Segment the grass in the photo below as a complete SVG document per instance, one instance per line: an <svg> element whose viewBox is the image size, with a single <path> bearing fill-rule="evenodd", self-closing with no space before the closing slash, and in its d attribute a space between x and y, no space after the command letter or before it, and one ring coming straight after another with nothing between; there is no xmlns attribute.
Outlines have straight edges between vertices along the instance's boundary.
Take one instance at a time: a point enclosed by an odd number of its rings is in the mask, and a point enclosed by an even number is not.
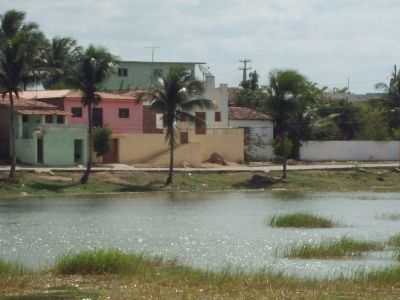
<svg viewBox="0 0 400 300"><path fill-rule="evenodd" d="M388 242L388 245L393 247L400 248L400 233L398 234L396 234L391 237Z"/></svg>
<svg viewBox="0 0 400 300"><path fill-rule="evenodd" d="M370 251L374 251L383 250L384 245L376 242L364 241L360 241L345 237L339 240L335 241L324 241L317 244L304 244L296 246L290 247L284 251L283 256L290 258L315 259L325 259L350 258L356 256L360 256L364 253Z"/></svg>
<svg viewBox="0 0 400 300"><path fill-rule="evenodd" d="M21 265L16 263L8 262L5 261L0 259L0 276L18 275L22 275L26 273L28 273L27 269L25 268Z"/></svg>
<svg viewBox="0 0 400 300"><path fill-rule="evenodd" d="M14 184L0 179L0 197L17 197L23 195L41 196L70 195L83 194L81 195L116 193L164 191L207 191L247 189L255 189L248 183L254 174L259 174L265 176L265 174L256 172L222 173L176 173L174 184L168 188L164 186L166 174L153 172L98 172L92 174L89 184L85 185L78 184L81 172L58 172L54 176L47 174L40 174L25 172L18 172L18 179ZM299 192L318 191L335 192L358 191L400 191L400 174L383 169L374 170L366 173L355 170L301 171L290 171L286 181L279 181L264 187L267 190L281 189ZM271 172L270 177L280 176L280 172ZM5 177L7 173L2 173L0 176Z"/></svg>
<svg viewBox="0 0 400 300"><path fill-rule="evenodd" d="M141 272L142 274L148 267L153 267L160 264L160 260L155 258L150 259L146 258L142 255L124 253L119 250L96 250L92 251L85 251L78 254L68 254L57 259L54 269L56 273L65 275L78 274L84 275L91 274L132 274Z"/></svg>
<svg viewBox="0 0 400 300"><path fill-rule="evenodd" d="M400 214L398 213L385 213L387 214L383 214L376 217L379 219L391 221L400 221Z"/></svg>
<svg viewBox="0 0 400 300"><path fill-rule="evenodd" d="M247 273L229 269L219 272L205 271L179 265L175 262L169 262L159 258L150 258L140 255L123 253L117 250L96 250L65 256L59 259L51 272L40 272L28 277L22 275L16 278L0 280L0 300L14 300L18 299L31 300L43 299L47 300L74 299L112 299L116 300L129 299L268 299L292 299L296 300L305 299L315 300L320 299L398 299L400 292L400 269L393 268L378 272L360 273L355 275L353 279L321 280L299 279L279 274L274 274L267 271L262 271L255 273ZM93 295L90 291L97 291Z"/></svg>
<svg viewBox="0 0 400 300"><path fill-rule="evenodd" d="M330 220L323 217L304 213L295 213L293 214L289 214L273 216L270 222L271 227L292 228L290 227L297 228L331 228L335 226L334 222Z"/></svg>

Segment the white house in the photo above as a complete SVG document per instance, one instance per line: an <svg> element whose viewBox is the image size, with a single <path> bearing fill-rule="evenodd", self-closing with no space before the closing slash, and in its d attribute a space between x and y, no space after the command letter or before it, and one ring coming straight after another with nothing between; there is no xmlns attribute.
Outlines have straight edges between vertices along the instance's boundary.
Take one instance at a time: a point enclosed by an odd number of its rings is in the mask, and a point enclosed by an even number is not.
<svg viewBox="0 0 400 300"><path fill-rule="evenodd" d="M229 109L229 128L243 128L245 131L245 157L247 161L264 161L273 159L273 141L274 137L273 128L273 120L269 115L261 113L249 108L231 106Z"/></svg>

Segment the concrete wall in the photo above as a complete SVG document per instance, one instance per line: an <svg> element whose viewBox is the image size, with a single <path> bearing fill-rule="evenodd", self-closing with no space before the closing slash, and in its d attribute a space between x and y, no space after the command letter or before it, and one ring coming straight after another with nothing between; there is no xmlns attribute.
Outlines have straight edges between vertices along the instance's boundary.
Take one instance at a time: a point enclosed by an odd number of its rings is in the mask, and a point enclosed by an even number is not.
<svg viewBox="0 0 400 300"><path fill-rule="evenodd" d="M199 144L201 151L201 156L203 162L209 159L211 154L215 152L221 155L226 161L237 162L244 162L244 129L213 129L207 128L207 134L203 135L197 135L194 130L189 130L189 139L190 143L194 143Z"/></svg>
<svg viewBox="0 0 400 300"><path fill-rule="evenodd" d="M189 144L177 145L175 159L175 166L181 166L187 163L193 166L200 166L202 162L206 161L214 151L223 156L227 161L240 162L244 161L244 134L242 129L217 129L215 130L208 130L207 135L196 135L193 131L189 131ZM154 166L163 166L168 165L169 159L169 149L164 134L119 134L112 137L119 139L119 159L121 163L140 164L144 164ZM176 139L179 141L179 131Z"/></svg>
<svg viewBox="0 0 400 300"><path fill-rule="evenodd" d="M103 126L112 129L113 133L141 133L143 130L143 107L141 103L125 100L115 100L103 99L98 106L95 106L103 109ZM87 107L83 107L82 112L82 117L80 118L69 116L68 118L69 124L78 124L87 125L88 123ZM72 107L82 107L81 100L80 98L66 98L64 101L64 107L66 112L71 112ZM119 108L128 108L130 112L129 118L119 118Z"/></svg>
<svg viewBox="0 0 400 300"><path fill-rule="evenodd" d="M300 152L300 159L308 161L344 161L348 160L355 161L389 161L400 160L400 142L396 141L385 142L377 141L310 141L302 145Z"/></svg>
<svg viewBox="0 0 400 300"><path fill-rule="evenodd" d="M34 165L37 163L37 140L36 138L32 138L30 139L16 139L16 153L17 161L22 163Z"/></svg>
<svg viewBox="0 0 400 300"><path fill-rule="evenodd" d="M43 149L44 165L55 166L67 166L74 165L74 140L78 139L82 140L83 149L82 165L87 161L87 129L83 126L53 126L43 126Z"/></svg>
<svg viewBox="0 0 400 300"><path fill-rule="evenodd" d="M248 161L265 161L274 159L273 146L273 125L272 121L266 120L230 120L229 124L231 128L245 128L245 159Z"/></svg>
<svg viewBox="0 0 400 300"><path fill-rule="evenodd" d="M154 62L134 62L124 61L120 62L117 68L128 68L128 77L122 77L118 76L118 69L103 85L102 83L102 87L108 90L130 89L139 88L149 88L155 80L154 75L154 71L159 70L165 75L168 73L170 68L180 66L191 71L194 75L195 71L195 63Z"/></svg>

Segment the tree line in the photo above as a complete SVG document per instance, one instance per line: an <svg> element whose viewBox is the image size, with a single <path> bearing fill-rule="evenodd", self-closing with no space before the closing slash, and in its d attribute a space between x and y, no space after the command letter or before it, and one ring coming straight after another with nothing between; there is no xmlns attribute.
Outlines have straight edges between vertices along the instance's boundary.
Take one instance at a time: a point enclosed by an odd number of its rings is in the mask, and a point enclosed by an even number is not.
<svg viewBox="0 0 400 300"><path fill-rule="evenodd" d="M389 84L378 83L375 88L382 91L376 98L365 101L353 102L349 101L350 93L345 89L336 92L336 96L328 92L326 87L321 88L296 70L275 70L270 72L267 85L259 85L259 76L256 71L250 74L250 79L241 83L242 87L235 98L235 105L248 107L270 115L274 123L274 144L275 154L283 160L284 176L286 178L286 162L288 158L298 159L301 145L304 141L311 140L400 140L400 74L395 65ZM337 95L341 95L338 100Z"/></svg>

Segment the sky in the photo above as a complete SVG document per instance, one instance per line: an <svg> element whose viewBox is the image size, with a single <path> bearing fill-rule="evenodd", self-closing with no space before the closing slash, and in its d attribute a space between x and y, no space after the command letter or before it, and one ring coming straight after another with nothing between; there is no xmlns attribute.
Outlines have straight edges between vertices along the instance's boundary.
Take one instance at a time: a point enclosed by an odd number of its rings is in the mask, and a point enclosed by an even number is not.
<svg viewBox="0 0 400 300"><path fill-rule="evenodd" d="M207 62L218 83L227 83L231 86L237 86L242 77L239 60L246 58L251 59L251 67L259 73L261 84L267 84L269 71L276 69L295 69L306 75L308 79L323 86L343 88L350 82L350 90L357 93L374 92L374 83L387 81L395 63L400 63L400 28L399 23L400 1L396 0L78 0L0 0L0 15L11 8L27 12L27 20L37 22L48 36L71 36L84 46L91 44L104 46L123 60L151 60L151 46L161 47L155 51L155 61L196 61Z"/></svg>

